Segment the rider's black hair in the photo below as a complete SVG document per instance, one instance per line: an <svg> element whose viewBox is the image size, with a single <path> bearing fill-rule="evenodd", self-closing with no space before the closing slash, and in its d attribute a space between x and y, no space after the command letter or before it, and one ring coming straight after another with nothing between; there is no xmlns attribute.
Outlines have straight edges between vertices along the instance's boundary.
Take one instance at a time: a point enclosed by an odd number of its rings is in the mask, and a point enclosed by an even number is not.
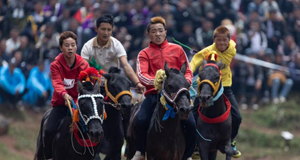
<svg viewBox="0 0 300 160"><path fill-rule="evenodd" d="M105 14L103 15L97 19L96 23L96 27L99 28L100 24L103 23L108 23L112 25L113 28L114 25L113 16L110 14Z"/></svg>

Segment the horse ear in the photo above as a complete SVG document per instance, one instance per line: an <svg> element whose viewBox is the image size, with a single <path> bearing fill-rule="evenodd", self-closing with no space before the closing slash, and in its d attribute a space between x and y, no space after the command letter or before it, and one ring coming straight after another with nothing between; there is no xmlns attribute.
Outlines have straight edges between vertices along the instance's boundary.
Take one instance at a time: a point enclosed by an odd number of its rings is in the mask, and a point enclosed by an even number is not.
<svg viewBox="0 0 300 160"><path fill-rule="evenodd" d="M207 61L204 59L202 63L203 66L207 64Z"/></svg>
<svg viewBox="0 0 300 160"><path fill-rule="evenodd" d="M216 65L218 66L220 70L223 69L222 66L222 60L220 60Z"/></svg>
<svg viewBox="0 0 300 160"><path fill-rule="evenodd" d="M187 67L187 61L185 61L181 67L181 70L180 70L184 75L186 73Z"/></svg>
<svg viewBox="0 0 300 160"><path fill-rule="evenodd" d="M164 69L167 77L169 76L169 74L170 70L167 62L165 61Z"/></svg>
<svg viewBox="0 0 300 160"><path fill-rule="evenodd" d="M96 93L100 93L100 85L98 81L96 81L96 83L94 87L94 91L95 90L98 92Z"/></svg>
<svg viewBox="0 0 300 160"><path fill-rule="evenodd" d="M81 82L80 81L79 79L77 82L77 88L78 92L82 94L83 92L83 86Z"/></svg>
<svg viewBox="0 0 300 160"><path fill-rule="evenodd" d="M111 75L109 74L103 74L104 77L108 80L110 80L111 79Z"/></svg>

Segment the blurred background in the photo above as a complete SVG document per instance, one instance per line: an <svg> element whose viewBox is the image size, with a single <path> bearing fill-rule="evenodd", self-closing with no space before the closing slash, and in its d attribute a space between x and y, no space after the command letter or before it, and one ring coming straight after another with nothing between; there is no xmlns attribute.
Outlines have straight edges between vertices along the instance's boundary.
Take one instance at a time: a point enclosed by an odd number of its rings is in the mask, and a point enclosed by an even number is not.
<svg viewBox="0 0 300 160"><path fill-rule="evenodd" d="M226 26L230 31L231 37L237 44L237 52L242 58L235 58L231 64L233 75L233 90L239 103L243 118L242 124L237 140L237 145L243 154L241 158L247 160L300 159L300 109L299 105L300 85L300 0L294 0L0 0L0 135L0 159L12 160L27 159L32 159L35 151L36 140L42 115L50 106L51 94L53 90L51 82L50 64L60 52L58 40L61 32L69 30L74 32L78 37L78 55L84 43L96 35L94 28L94 21L105 12L114 15L114 25L113 35L124 45L130 63L135 70L137 56L140 50L148 46L149 40L145 33L146 26L152 16L161 16L166 19L167 39L175 44L172 37L196 50L200 50L212 43L213 30L220 25ZM294 135L291 140L281 135L284 130ZM191 61L193 55L188 48L183 48ZM219 154L218 159L225 159ZM21 88L15 91L16 86Z"/></svg>

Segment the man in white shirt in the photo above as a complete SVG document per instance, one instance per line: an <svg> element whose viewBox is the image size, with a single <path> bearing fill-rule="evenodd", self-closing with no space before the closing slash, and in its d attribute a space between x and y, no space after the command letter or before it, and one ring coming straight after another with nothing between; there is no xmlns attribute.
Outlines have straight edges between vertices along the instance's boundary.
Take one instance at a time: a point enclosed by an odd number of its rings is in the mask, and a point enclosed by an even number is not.
<svg viewBox="0 0 300 160"><path fill-rule="evenodd" d="M97 64L101 65L104 71L108 72L109 68L113 66L120 68L120 64L121 64L128 78L133 82L140 93L144 91L144 87L139 81L137 77L130 64L128 63L126 51L120 42L116 38L112 37L113 25L114 25L113 20L113 15L105 14L98 18L96 22L95 31L97 32L97 36L91 39L85 43L81 51L81 55L86 61L90 61L93 57L96 60Z"/></svg>

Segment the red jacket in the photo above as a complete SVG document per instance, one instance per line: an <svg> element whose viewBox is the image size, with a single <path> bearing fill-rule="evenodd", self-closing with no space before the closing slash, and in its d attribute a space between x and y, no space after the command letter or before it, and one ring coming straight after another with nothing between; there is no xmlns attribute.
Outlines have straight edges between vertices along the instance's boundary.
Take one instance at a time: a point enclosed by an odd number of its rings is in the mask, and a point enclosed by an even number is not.
<svg viewBox="0 0 300 160"><path fill-rule="evenodd" d="M138 56L137 63L137 67L138 77L140 81L146 88L145 96L150 93L157 93L155 90L154 86L154 82L156 71L160 69L164 69L165 60L167 62L170 68L174 68L180 70L183 63L187 62L188 66L185 75L185 77L190 84L193 76L190 68L188 59L182 47L176 44L170 43L166 40L160 45L158 45L150 42L149 46L141 51L140 52Z"/></svg>
<svg viewBox="0 0 300 160"><path fill-rule="evenodd" d="M77 89L77 81L79 74L82 70L84 70L89 67L89 64L80 56L76 54L76 60L75 65L71 70L66 61L62 53L56 57L54 62L52 62L50 66L51 74L52 78L51 79L54 90L51 102L52 106L58 106L65 105L65 102L63 96L67 92L73 99L76 104L77 101L78 94Z"/></svg>

